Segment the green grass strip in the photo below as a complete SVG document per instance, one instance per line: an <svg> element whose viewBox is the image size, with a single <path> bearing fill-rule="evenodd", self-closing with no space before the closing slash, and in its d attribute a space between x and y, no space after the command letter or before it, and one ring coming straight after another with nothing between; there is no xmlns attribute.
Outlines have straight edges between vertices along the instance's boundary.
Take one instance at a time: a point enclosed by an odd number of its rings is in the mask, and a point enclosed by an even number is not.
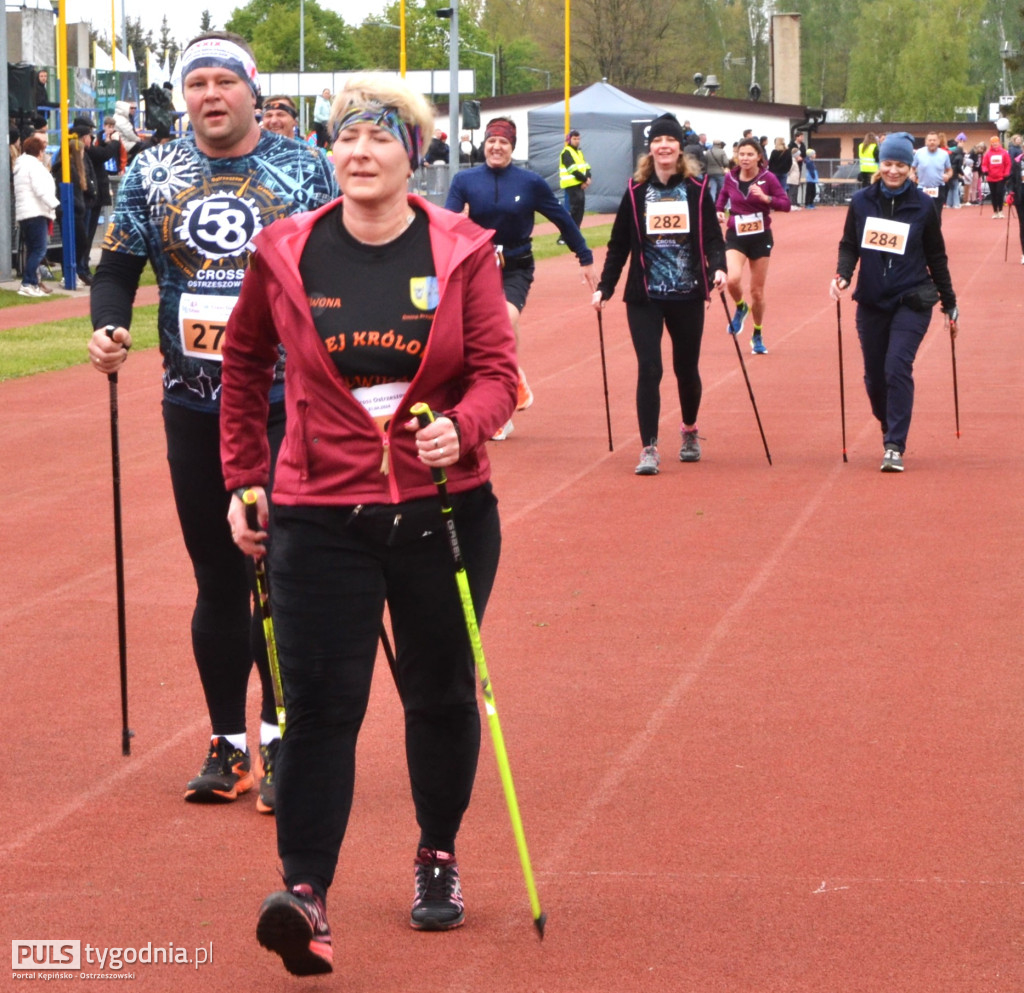
<svg viewBox="0 0 1024 993"><path fill-rule="evenodd" d="M0 332L0 382L44 372L55 371L88 362L87 346L93 331L91 319L88 316L32 325ZM131 331L134 351L154 347L158 344L157 321L158 305L150 305L134 309Z"/></svg>

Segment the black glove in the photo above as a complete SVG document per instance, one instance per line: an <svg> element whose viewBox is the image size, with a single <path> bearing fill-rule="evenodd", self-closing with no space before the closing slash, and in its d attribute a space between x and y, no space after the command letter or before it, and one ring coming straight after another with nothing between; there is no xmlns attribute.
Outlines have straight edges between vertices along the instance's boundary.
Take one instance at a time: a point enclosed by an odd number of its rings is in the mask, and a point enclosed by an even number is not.
<svg viewBox="0 0 1024 993"><path fill-rule="evenodd" d="M948 308L944 307L942 308L942 312L946 315L952 324L956 324L958 321L958 309L956 305Z"/></svg>

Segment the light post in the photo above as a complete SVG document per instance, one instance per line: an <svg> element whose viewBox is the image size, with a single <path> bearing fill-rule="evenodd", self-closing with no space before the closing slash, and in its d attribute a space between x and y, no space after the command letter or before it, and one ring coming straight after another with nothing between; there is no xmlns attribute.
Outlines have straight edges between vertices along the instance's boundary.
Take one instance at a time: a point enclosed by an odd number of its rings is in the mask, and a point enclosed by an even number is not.
<svg viewBox="0 0 1024 993"><path fill-rule="evenodd" d="M531 72L544 75L546 79L545 89L551 89L551 71L523 66L519 66L520 69Z"/></svg>
<svg viewBox="0 0 1024 993"><path fill-rule="evenodd" d="M1017 59L1021 53L1008 41L1004 41L1000 53L1002 65L1002 94L1000 98L1000 111L1005 106L1011 106L1015 101L1015 96L1009 72L1009 64Z"/></svg>
<svg viewBox="0 0 1024 993"><path fill-rule="evenodd" d="M466 50L471 53L481 55L490 58L492 63L491 88L491 96L496 97L496 54L468 48Z"/></svg>
<svg viewBox="0 0 1024 993"><path fill-rule="evenodd" d="M716 75L710 73L706 78L702 73L696 72L693 77L696 88L693 95L713 96L721 87Z"/></svg>
<svg viewBox="0 0 1024 993"><path fill-rule="evenodd" d="M1005 135L1009 128L1010 124L1009 120L1001 113L999 118L994 122L999 136L1000 145L1004 148L1006 147Z"/></svg>
<svg viewBox="0 0 1024 993"><path fill-rule="evenodd" d="M458 18L458 1L453 0L452 6L436 10L435 15L440 18L450 19L449 50L449 131L453 136L458 133L459 120L460 116L458 70L459 66L458 49L459 41ZM458 141L452 140L449 146L449 174L453 175L459 167Z"/></svg>

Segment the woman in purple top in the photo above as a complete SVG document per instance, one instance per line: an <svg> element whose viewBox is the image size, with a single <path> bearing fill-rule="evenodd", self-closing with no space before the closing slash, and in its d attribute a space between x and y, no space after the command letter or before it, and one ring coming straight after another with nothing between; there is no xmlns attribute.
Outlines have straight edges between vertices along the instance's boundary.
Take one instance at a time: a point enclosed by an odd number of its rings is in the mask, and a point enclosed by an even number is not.
<svg viewBox="0 0 1024 993"><path fill-rule="evenodd" d="M725 181L716 201L719 221L726 221L726 206L729 210L726 236L727 288L735 304L735 312L728 329L731 334L739 334L748 311L753 313L752 354L767 354L767 349L763 342L762 329L764 310L764 293L770 255L773 245L770 216L772 210L788 212L792 207L785 190L772 173L767 170L762 148L754 138L745 138L739 142L736 151L737 167L726 174ZM747 260L750 267L749 304L745 301L742 288L742 272Z"/></svg>

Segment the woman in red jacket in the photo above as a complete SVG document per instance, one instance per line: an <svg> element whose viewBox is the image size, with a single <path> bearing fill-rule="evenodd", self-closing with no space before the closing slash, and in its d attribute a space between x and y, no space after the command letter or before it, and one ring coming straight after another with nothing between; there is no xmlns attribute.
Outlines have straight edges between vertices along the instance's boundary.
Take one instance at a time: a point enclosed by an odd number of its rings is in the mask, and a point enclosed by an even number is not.
<svg viewBox="0 0 1024 993"><path fill-rule="evenodd" d="M433 126L429 104L399 80L366 75L350 79L335 99L329 125L341 198L298 222L279 221L258 236L254 255L225 334L222 401L222 457L226 487L235 491L228 517L237 543L246 554L263 555L267 531L266 399L280 345L286 349L286 432L275 470L271 556L275 629L288 719L279 757L276 823L285 888L264 900L257 927L259 943L281 955L288 971L302 975L332 971L331 940L325 909L352 801L356 739L365 712L385 603L389 608L396 650L394 676L405 711L405 747L419 832L414 863L416 894L409 923L419 930L448 930L465 919L454 843L473 786L480 741L473 660L431 470L444 468L477 613L482 614L498 567L500 528L484 442L512 415L518 394L515 347L489 231L406 192L408 179L418 163L422 133ZM249 529L240 492L255 489L261 530ZM421 401L439 413L422 429L409 408Z"/></svg>
<svg viewBox="0 0 1024 993"><path fill-rule="evenodd" d="M993 211L993 219L1002 219L1005 199L1006 180L1010 175L1012 163L1009 153L1001 146L998 136L992 136L989 140L989 147L982 156L981 171L988 181Z"/></svg>

